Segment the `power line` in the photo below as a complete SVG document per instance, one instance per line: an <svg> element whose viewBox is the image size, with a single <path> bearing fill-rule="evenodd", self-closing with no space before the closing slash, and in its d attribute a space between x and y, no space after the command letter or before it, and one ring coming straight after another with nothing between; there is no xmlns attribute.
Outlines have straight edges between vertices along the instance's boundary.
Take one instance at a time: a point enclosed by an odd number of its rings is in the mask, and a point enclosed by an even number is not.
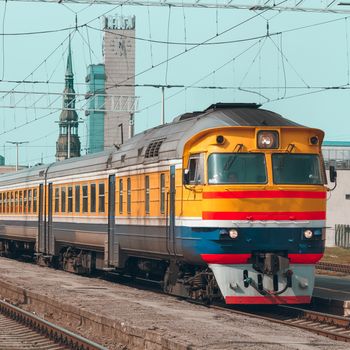
<svg viewBox="0 0 350 350"><path fill-rule="evenodd" d="M131 79L133 79L150 71L164 64L168 64L171 61L178 58L179 57L192 51L206 43L211 41L218 37L231 31L247 23L261 15L262 14L256 14L228 28L221 32L216 35L212 36L200 43L192 47L166 59L156 64L149 68L145 69L142 71L134 74L119 82L119 84L125 83L126 82ZM116 85L111 85L105 88L105 90L107 90L116 87ZM277 4L274 6L278 6L280 4L284 3L289 0L285 0L281 1ZM268 10L264 10L262 13L266 12Z"/></svg>
<svg viewBox="0 0 350 350"><path fill-rule="evenodd" d="M270 6L265 0L265 4L261 4L261 1L253 0L242 0L238 3L232 1L218 1L214 3L199 1L201 0L189 1L169 1L123 0L94 0L92 4L97 5L139 6L160 7L166 7L170 6L176 8L212 9L231 10L269 11L283 11L313 13L328 13L335 14L350 13L346 3L335 3L331 1L324 6L315 6L315 0L307 1L301 1L296 4L295 0L286 1L286 5L280 4L275 5L274 1ZM41 3L39 2L57 4L58 0L7 0L9 1ZM91 0L62 0L62 3L81 4L91 4ZM319 4L324 4L320 0ZM309 6L310 2L313 6Z"/></svg>

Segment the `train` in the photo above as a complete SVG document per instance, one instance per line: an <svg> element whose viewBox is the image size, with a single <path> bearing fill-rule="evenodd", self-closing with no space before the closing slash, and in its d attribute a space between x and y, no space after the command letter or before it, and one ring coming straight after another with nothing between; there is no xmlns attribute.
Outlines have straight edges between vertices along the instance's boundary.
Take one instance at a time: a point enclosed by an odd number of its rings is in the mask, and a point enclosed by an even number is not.
<svg viewBox="0 0 350 350"><path fill-rule="evenodd" d="M109 271L159 282L166 293L204 302L222 299L228 304L294 304L310 302L314 285L315 264L322 258L325 244L327 181L321 150L324 134L321 130L300 125L254 103L215 103L203 111L182 114L169 123L146 130L109 150L23 170L0 176L0 255L13 257L30 256L40 265L56 267L74 273L88 275L97 271ZM336 173L333 168L331 181L335 181Z"/></svg>

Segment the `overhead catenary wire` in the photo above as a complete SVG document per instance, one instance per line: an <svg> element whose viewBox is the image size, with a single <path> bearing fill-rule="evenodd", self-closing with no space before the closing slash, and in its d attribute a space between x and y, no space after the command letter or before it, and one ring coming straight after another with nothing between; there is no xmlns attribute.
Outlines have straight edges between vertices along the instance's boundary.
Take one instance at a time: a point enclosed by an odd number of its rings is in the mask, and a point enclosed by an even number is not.
<svg viewBox="0 0 350 350"><path fill-rule="evenodd" d="M186 50L176 54L154 65L153 67L147 68L137 73L133 74L120 82L118 83L123 83L129 80L133 79L142 75L166 63L166 64L189 52L191 52L199 47L203 44L211 41L216 38L233 30L249 22L259 16L259 15L256 14L224 30L217 35L212 36L198 44ZM112 84L104 89L107 90L113 88L117 85ZM288 0L284 0L280 2L277 4L281 4L287 1ZM267 10L263 11L261 12L266 12Z"/></svg>
<svg viewBox="0 0 350 350"><path fill-rule="evenodd" d="M285 30L272 33L269 33L269 36L280 35L283 33L289 33L295 31L327 24L335 22L341 20L347 20L349 17L342 17L344 18L325 21L308 25ZM201 45L210 45L223 44L248 41L266 37L262 35L260 36L252 37L235 40L226 41L218 42L209 42L201 43ZM168 42L162 41L156 41L158 40L139 38L135 37L136 40L148 40L154 43L162 43L166 44ZM26 78L20 81L18 80L1 80L7 82L12 82L19 83L21 82L26 83ZM169 42L169 45L175 44L183 45L183 42ZM109 31L104 29L99 29L89 26L88 27L95 30L104 31ZM199 45L199 43L189 43L185 41L185 45ZM55 84L64 84L64 82L49 82ZM37 80L33 83L44 83L44 81ZM49 55L43 62L48 59L52 55ZM87 24L78 26L81 27L87 26ZM127 37L131 37L121 34L120 35ZM74 27L70 27L65 29L70 29ZM24 34L23 32L18 34ZM62 42L60 45L64 44ZM52 54L56 51L54 50ZM281 54L282 56L282 51ZM75 83L78 84L80 83Z"/></svg>
<svg viewBox="0 0 350 350"><path fill-rule="evenodd" d="M225 89L229 88L233 89L235 87L228 87L212 86L208 86L204 87L204 86L202 87L198 87L199 88L205 88L218 89L222 88L220 89ZM189 88L192 88L192 87L189 86L184 87L187 89ZM303 87L306 88L314 88L311 86L307 87ZM169 43L169 39L168 41L168 45L172 45ZM216 44L214 43L207 43L210 44ZM171 85L167 85L170 87L171 87ZM117 85L120 86L124 86L122 85ZM198 88L197 87L193 87L194 88ZM281 55L282 57L282 53L281 52ZM284 62L284 60L281 61ZM275 33L278 34L280 33ZM186 44L186 39L185 42ZM81 34L80 32L79 34ZM282 51L282 49L280 50ZM154 85L156 85L155 83ZM285 85L286 87L286 84Z"/></svg>

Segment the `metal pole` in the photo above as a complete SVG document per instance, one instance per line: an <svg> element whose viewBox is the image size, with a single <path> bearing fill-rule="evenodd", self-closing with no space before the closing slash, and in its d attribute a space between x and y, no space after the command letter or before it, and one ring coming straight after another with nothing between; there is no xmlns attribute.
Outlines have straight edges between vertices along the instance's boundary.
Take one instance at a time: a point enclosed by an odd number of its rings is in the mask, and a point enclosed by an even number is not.
<svg viewBox="0 0 350 350"><path fill-rule="evenodd" d="M162 97L162 102L161 119L161 125L163 125L165 121L165 90L164 86L161 87Z"/></svg>
<svg viewBox="0 0 350 350"><path fill-rule="evenodd" d="M6 141L6 143L8 143L16 145L16 171L18 171L19 163L19 145L27 143L29 143L28 141L24 141L20 142L16 141Z"/></svg>

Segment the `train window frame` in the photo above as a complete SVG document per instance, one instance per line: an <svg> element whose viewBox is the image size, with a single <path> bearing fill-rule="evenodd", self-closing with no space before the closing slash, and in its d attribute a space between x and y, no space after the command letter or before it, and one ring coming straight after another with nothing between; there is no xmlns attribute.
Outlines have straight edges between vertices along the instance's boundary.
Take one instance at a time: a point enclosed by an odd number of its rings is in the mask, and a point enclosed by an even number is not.
<svg viewBox="0 0 350 350"><path fill-rule="evenodd" d="M19 192L19 213L23 213L23 192L21 189Z"/></svg>
<svg viewBox="0 0 350 350"><path fill-rule="evenodd" d="M18 191L15 191L15 202L14 207L15 205L14 212L14 213L18 214Z"/></svg>
<svg viewBox="0 0 350 350"><path fill-rule="evenodd" d="M123 214L123 180L121 177L119 180L119 213L122 214Z"/></svg>
<svg viewBox="0 0 350 350"><path fill-rule="evenodd" d="M130 214L131 214L131 179L129 176L127 179L127 213Z"/></svg>
<svg viewBox="0 0 350 350"><path fill-rule="evenodd" d="M194 185L200 185L204 184L204 153L192 153L194 154L190 154L187 164L188 173L189 179L189 184Z"/></svg>
<svg viewBox="0 0 350 350"><path fill-rule="evenodd" d="M23 212L26 213L27 213L27 209L29 208L27 206L28 202L27 204L28 199L27 194L28 196L28 192L29 191L25 190L23 192Z"/></svg>
<svg viewBox="0 0 350 350"><path fill-rule="evenodd" d="M67 205L66 206L67 195L66 186L62 186L60 190L61 208L61 213L66 213Z"/></svg>
<svg viewBox="0 0 350 350"><path fill-rule="evenodd" d="M33 213L37 213L37 201L38 189L36 188L34 189L33 190Z"/></svg>
<svg viewBox="0 0 350 350"><path fill-rule="evenodd" d="M88 213L89 205L88 206L89 195L88 190L89 192L89 188L88 184L84 184L83 186L82 184L82 212L84 213ZM86 190L86 194L84 193L85 188Z"/></svg>
<svg viewBox="0 0 350 350"><path fill-rule="evenodd" d="M4 212L3 211L2 205L3 203L3 194L4 193L0 192L0 213Z"/></svg>
<svg viewBox="0 0 350 350"><path fill-rule="evenodd" d="M54 192L54 208L55 206L54 211L55 213L59 213L60 211L60 189L59 187L55 187Z"/></svg>
<svg viewBox="0 0 350 350"><path fill-rule="evenodd" d="M145 213L146 215L150 214L150 177L149 175L145 175Z"/></svg>
<svg viewBox="0 0 350 350"><path fill-rule="evenodd" d="M11 195L10 206L10 211L13 215L14 211L14 191L11 191Z"/></svg>
<svg viewBox="0 0 350 350"><path fill-rule="evenodd" d="M9 193L7 190L6 195L6 213L9 213L9 204L10 206L9 201Z"/></svg>
<svg viewBox="0 0 350 350"><path fill-rule="evenodd" d="M28 213L32 213L32 189L28 189Z"/></svg>
<svg viewBox="0 0 350 350"><path fill-rule="evenodd" d="M160 191L160 212L161 214L165 214L165 197L166 189L165 184L166 182L165 177L165 173L161 173L160 176L160 187L159 185Z"/></svg>
<svg viewBox="0 0 350 350"><path fill-rule="evenodd" d="M74 195L75 193L74 200L74 209L75 213L80 213L80 206L81 208L80 201L81 198L80 193L80 185L75 185L74 190Z"/></svg>
<svg viewBox="0 0 350 350"><path fill-rule="evenodd" d="M89 189L90 191L90 213L96 213L96 193L97 195L96 187L96 183L90 183Z"/></svg>
<svg viewBox="0 0 350 350"><path fill-rule="evenodd" d="M294 154L278 152L274 152L272 153L271 154L271 168L272 174L273 184L280 185L285 185L316 186L323 186L326 184L325 181L326 180L323 175L322 162L322 158L321 160L320 154L314 153L292 153ZM276 178L275 170L274 165L274 156L276 155L287 155L294 156L298 155L299 156L314 156L317 158L319 169L318 167L319 172L319 176L320 182L318 183L313 183L287 182L278 182Z"/></svg>
<svg viewBox="0 0 350 350"><path fill-rule="evenodd" d="M98 182L98 213L104 213L105 211L105 184L104 182L100 182L99 184Z"/></svg>
<svg viewBox="0 0 350 350"><path fill-rule="evenodd" d="M73 213L73 186L68 186L67 189L67 213Z"/></svg>
<svg viewBox="0 0 350 350"><path fill-rule="evenodd" d="M266 153L262 152L213 152L208 155L207 160L207 181L208 185L212 186L221 185L237 185L241 186L250 185L266 185L269 180L269 174L268 170ZM220 174L215 174L211 180L210 175L211 168L210 163L210 158L214 155L235 155L239 156L250 155L257 155L263 157L263 166L265 177L265 181L261 181L245 182L239 181L239 175L235 180L225 181L219 181L215 176ZM231 163L228 169L229 170L232 165ZM233 176L236 173L232 173Z"/></svg>

